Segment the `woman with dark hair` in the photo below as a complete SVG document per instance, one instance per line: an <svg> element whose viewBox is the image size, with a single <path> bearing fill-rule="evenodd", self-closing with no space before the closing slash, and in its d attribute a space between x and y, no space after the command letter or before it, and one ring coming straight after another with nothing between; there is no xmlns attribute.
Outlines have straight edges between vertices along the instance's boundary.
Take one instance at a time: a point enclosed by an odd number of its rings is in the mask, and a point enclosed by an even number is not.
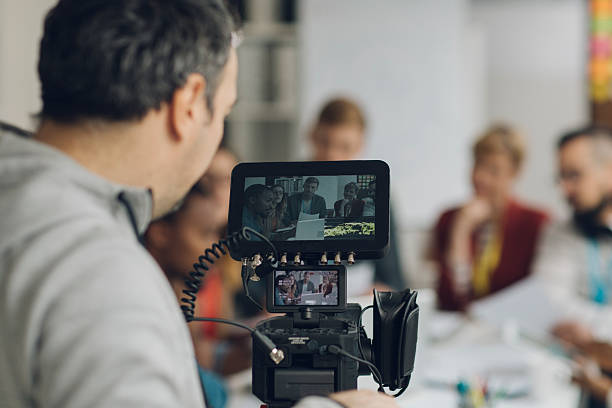
<svg viewBox="0 0 612 408"><path fill-rule="evenodd" d="M271 187L273 194L274 207L274 211L270 218L271 225L270 226L272 231L289 226L288 218L287 207L287 196L284 187L280 184L276 184Z"/></svg>
<svg viewBox="0 0 612 408"><path fill-rule="evenodd" d="M288 276L289 276L290 283L289 288L289 297L293 303L297 297L297 281L295 277L291 272Z"/></svg>

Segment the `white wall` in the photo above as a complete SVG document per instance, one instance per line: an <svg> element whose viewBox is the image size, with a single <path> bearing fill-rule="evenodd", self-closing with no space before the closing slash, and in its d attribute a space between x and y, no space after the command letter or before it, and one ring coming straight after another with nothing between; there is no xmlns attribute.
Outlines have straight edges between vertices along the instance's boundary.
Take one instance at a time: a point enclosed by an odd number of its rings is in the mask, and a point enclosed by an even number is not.
<svg viewBox="0 0 612 408"><path fill-rule="evenodd" d="M38 50L44 16L50 7L55 4L58 0L0 0L0 120L7 121L27 129L33 129L35 122L31 119L32 114L38 113L40 106L40 92L37 72Z"/></svg>
<svg viewBox="0 0 612 408"><path fill-rule="evenodd" d="M392 191L400 218L406 224L429 225L441 208L465 196L467 189L464 177L468 162L465 153L468 141L475 130L473 125L482 121L479 99L483 96L473 90L482 89L474 75L481 69L470 69L479 62L473 42L478 38L468 27L469 2L465 0L422 1L418 0L390 0L380 3L364 0L310 0L300 2L301 78L301 119L304 132L326 98L339 94L353 97L362 104L369 119L368 141L365 157L385 159L391 166Z"/></svg>
<svg viewBox="0 0 612 408"><path fill-rule="evenodd" d="M414 273L410 282L417 286L430 285L432 280L419 260L428 237L424 229L430 226L441 209L466 197L470 192L468 176L471 163L470 148L475 137L492 121L504 120L524 130L529 144L529 158L516 191L520 197L561 214L565 208L554 183L554 142L562 130L586 122L588 118L585 72L587 33L586 3L581 0L438 0L434 1L390 0L375 4L367 0L310 0L300 2L301 76L301 126L303 134L326 98L339 94L355 97L364 107L370 122L367 157L387 160L391 166L392 190L403 233L400 241L407 271ZM307 156L305 146L300 154Z"/></svg>
<svg viewBox="0 0 612 408"><path fill-rule="evenodd" d="M587 60L587 2L580 0L506 0L502 1L472 0L472 19L484 32L487 59L486 74L486 115L489 120L503 120L516 124L525 132L529 145L529 158L517 191L522 197L549 208L559 214L564 212L565 207L554 183L555 171L555 157L554 144L562 131L587 123L588 113L585 65Z"/></svg>
<svg viewBox="0 0 612 408"><path fill-rule="evenodd" d="M404 225L428 226L440 209L465 196L469 191L466 181L471 140L489 121L501 119L517 124L526 132L530 145L530 158L517 191L521 196L559 212L564 208L554 185L554 141L562 129L587 121L585 74L587 21L585 3L580 0L435 0L388 0L376 7L371 0L309 0L300 2L301 82L301 123L304 130L325 98L337 94L353 96L363 104L370 119L369 141L365 156L388 160L392 170L392 190ZM0 119L31 129L34 125L30 115L37 112L40 106L36 64L43 17L56 0L0 0Z"/></svg>

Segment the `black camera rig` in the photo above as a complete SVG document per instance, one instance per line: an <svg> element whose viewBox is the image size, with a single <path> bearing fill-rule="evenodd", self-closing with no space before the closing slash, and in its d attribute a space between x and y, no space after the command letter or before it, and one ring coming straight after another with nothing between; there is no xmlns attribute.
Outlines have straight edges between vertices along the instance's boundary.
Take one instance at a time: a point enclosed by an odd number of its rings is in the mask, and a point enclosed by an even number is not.
<svg viewBox="0 0 612 408"><path fill-rule="evenodd" d="M251 331L253 339L252 389L254 394L271 408L291 407L298 399L311 395L322 395L357 388L357 376L371 373L381 392L387 387L398 396L408 387L413 368L416 349L419 309L416 301L417 293L409 289L399 292L380 292L373 289L373 304L363 309L359 304L346 302L347 270L342 261L352 264L356 258L369 259L382 256L388 244L388 218L389 172L386 164L379 161L354 162L256 163L238 165L233 171L229 224L231 235L215 244L200 257L188 280L182 307L187 320L209 320L238 325ZM253 179L260 183L259 194L266 194L267 184L279 185L279 179L298 189L316 180L318 188L323 179L329 181L327 191L341 191L343 183L371 187L375 181L377 190L359 202L345 191L344 202L363 209L361 216L342 218L321 212L318 219L297 220L297 225L276 230L294 232L294 239L282 239L275 231L265 231L246 225L258 217L246 213L251 209L265 208L256 198L248 205L248 187L254 184ZM209 265L229 251L234 259L242 261L242 280L246 295L261 309L261 305L249 295L249 281L264 279L266 283L266 307L268 311L286 314L261 321L254 330L238 323L206 318L196 318L193 314L195 298L202 278ZM362 323L363 313L369 308L373 309L373 340L368 339ZM311 240L300 237L300 222L303 231L319 225L321 239ZM337 239L338 225L354 229L347 239ZM365 215L365 203L376 209L374 215ZM309 280L312 275L319 280L318 288ZM361 228L361 235L354 233L355 227ZM333 254L333 262L327 260L328 254ZM315 199L310 195L311 209ZM334 234L327 232L334 227Z"/></svg>

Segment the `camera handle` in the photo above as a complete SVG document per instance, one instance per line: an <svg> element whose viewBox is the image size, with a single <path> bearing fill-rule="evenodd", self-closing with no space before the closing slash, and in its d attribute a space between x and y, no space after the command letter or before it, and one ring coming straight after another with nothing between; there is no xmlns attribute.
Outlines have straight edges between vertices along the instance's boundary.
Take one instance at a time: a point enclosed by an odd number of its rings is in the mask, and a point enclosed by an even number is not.
<svg viewBox="0 0 612 408"><path fill-rule="evenodd" d="M374 289L372 354L374 363L382 374L381 382L392 391L399 389L398 397L407 388L413 371L418 333L418 323L419 307L416 302L417 292L407 289L401 292L380 292Z"/></svg>

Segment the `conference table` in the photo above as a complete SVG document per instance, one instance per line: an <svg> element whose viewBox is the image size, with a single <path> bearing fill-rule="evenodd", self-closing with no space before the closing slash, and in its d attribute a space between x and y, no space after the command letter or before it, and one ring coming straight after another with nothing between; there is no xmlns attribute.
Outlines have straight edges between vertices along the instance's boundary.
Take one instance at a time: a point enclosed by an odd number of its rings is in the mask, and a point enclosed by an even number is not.
<svg viewBox="0 0 612 408"><path fill-rule="evenodd" d="M434 310L435 295L429 290L420 290L418 302L421 308L419 326L419 339L414 372L408 390L396 400L399 406L408 408L459 407L461 399L457 386L458 381L469 384L486 383L496 396L487 407L506 408L578 408L580 403L580 390L570 382L571 372L569 361L549 345L524 338L516 327L498 327L455 313L445 313ZM261 402L250 393L251 370L236 374L227 381L230 394L227 408L258 408ZM361 376L357 382L360 389L377 389L376 385L371 376ZM364 317L364 326L371 337L371 313L365 312ZM371 302L370 297L353 299L364 306Z"/></svg>

